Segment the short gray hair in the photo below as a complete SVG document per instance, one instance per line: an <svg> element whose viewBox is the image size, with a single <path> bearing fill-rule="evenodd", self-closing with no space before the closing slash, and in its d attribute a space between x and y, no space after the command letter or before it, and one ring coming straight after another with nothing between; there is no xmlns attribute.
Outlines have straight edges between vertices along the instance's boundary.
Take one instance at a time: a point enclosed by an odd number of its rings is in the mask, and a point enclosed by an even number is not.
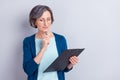
<svg viewBox="0 0 120 80"><path fill-rule="evenodd" d="M30 13L29 16L29 21L31 26L35 28L37 28L37 26L35 24L36 19L37 19L42 16L43 12L48 11L50 12L51 16L52 24L54 20L52 10L50 9L51 8L45 5L38 5L34 7L33 8Z"/></svg>

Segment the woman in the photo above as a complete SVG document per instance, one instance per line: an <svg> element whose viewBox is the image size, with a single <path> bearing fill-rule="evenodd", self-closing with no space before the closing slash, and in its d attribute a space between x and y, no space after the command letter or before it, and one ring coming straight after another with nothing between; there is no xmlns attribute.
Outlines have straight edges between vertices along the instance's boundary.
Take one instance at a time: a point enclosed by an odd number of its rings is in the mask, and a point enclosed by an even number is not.
<svg viewBox="0 0 120 80"><path fill-rule="evenodd" d="M64 36L54 33L50 31L51 25L52 24L54 20L52 11L51 10L48 6L42 5L36 5L31 11L29 17L29 19L31 26L38 29L37 33L35 33L35 34L25 38L23 42L23 53L24 51L23 60L23 68L25 72L28 76L28 80L65 80L64 73L65 72L67 72L71 70L74 64L76 64L78 62L78 58L75 56L70 57L69 62L70 60L70 64L62 71L58 71L50 72L43 73L43 72L58 56L65 50L67 50L66 38L65 40Z"/></svg>

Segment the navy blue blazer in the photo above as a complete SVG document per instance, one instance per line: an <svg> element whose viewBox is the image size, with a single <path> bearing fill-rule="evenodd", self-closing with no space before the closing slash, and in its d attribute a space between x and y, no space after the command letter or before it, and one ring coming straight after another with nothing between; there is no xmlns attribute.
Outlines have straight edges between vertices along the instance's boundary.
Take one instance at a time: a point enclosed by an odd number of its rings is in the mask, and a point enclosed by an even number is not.
<svg viewBox="0 0 120 80"><path fill-rule="evenodd" d="M34 58L36 55L35 40L35 33L34 35L27 37L23 40L23 66L24 72L28 75L28 79L26 80L37 80L38 70L38 66L39 66L34 60ZM65 37L61 35L54 33L53 33L55 38L57 49L59 55L65 50L67 50L67 45ZM61 71L57 71L58 77L59 80L65 80L64 72L66 72L70 71L67 67L65 70ZM50 80L52 80L51 78Z"/></svg>

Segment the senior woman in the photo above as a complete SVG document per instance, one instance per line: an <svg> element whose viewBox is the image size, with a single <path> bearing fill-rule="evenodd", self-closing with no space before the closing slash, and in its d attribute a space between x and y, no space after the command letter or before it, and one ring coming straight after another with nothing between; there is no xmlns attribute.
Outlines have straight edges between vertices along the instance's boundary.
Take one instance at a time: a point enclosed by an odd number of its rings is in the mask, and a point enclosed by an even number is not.
<svg viewBox="0 0 120 80"><path fill-rule="evenodd" d="M62 71L56 71L43 73L43 72L58 56L65 50L67 50L67 45L66 40L64 36L50 31L51 26L54 20L52 11L48 6L44 5L36 5L31 11L29 15L29 21L32 27L36 28L39 30L34 34L32 35L25 38L24 37L23 46L23 68L25 72L28 76L27 80L65 80L64 72L66 72L70 71L75 64L78 63L78 57L74 56L70 57L69 62L70 60L70 64Z"/></svg>

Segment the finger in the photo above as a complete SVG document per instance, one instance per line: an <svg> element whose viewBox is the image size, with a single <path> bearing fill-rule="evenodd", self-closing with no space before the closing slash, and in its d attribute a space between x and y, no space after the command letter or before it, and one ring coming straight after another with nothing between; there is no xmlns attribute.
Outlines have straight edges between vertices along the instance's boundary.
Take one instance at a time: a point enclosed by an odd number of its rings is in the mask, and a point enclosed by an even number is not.
<svg viewBox="0 0 120 80"><path fill-rule="evenodd" d="M71 59L71 61L70 59L71 64L75 65L77 63L75 61Z"/></svg>
<svg viewBox="0 0 120 80"><path fill-rule="evenodd" d="M70 58L70 62L73 64L79 63L78 62L78 58L73 56L73 57Z"/></svg>
<svg viewBox="0 0 120 80"><path fill-rule="evenodd" d="M73 57L73 59L77 64L79 60L78 57Z"/></svg>
<svg viewBox="0 0 120 80"><path fill-rule="evenodd" d="M74 61L72 59L68 60L70 61L70 63L74 65Z"/></svg>
<svg viewBox="0 0 120 80"><path fill-rule="evenodd" d="M74 60L73 60L71 56L70 61L72 64L75 64Z"/></svg>
<svg viewBox="0 0 120 80"><path fill-rule="evenodd" d="M78 62L79 58L78 60L78 57L75 56L71 58L73 59L73 60L77 62Z"/></svg>

